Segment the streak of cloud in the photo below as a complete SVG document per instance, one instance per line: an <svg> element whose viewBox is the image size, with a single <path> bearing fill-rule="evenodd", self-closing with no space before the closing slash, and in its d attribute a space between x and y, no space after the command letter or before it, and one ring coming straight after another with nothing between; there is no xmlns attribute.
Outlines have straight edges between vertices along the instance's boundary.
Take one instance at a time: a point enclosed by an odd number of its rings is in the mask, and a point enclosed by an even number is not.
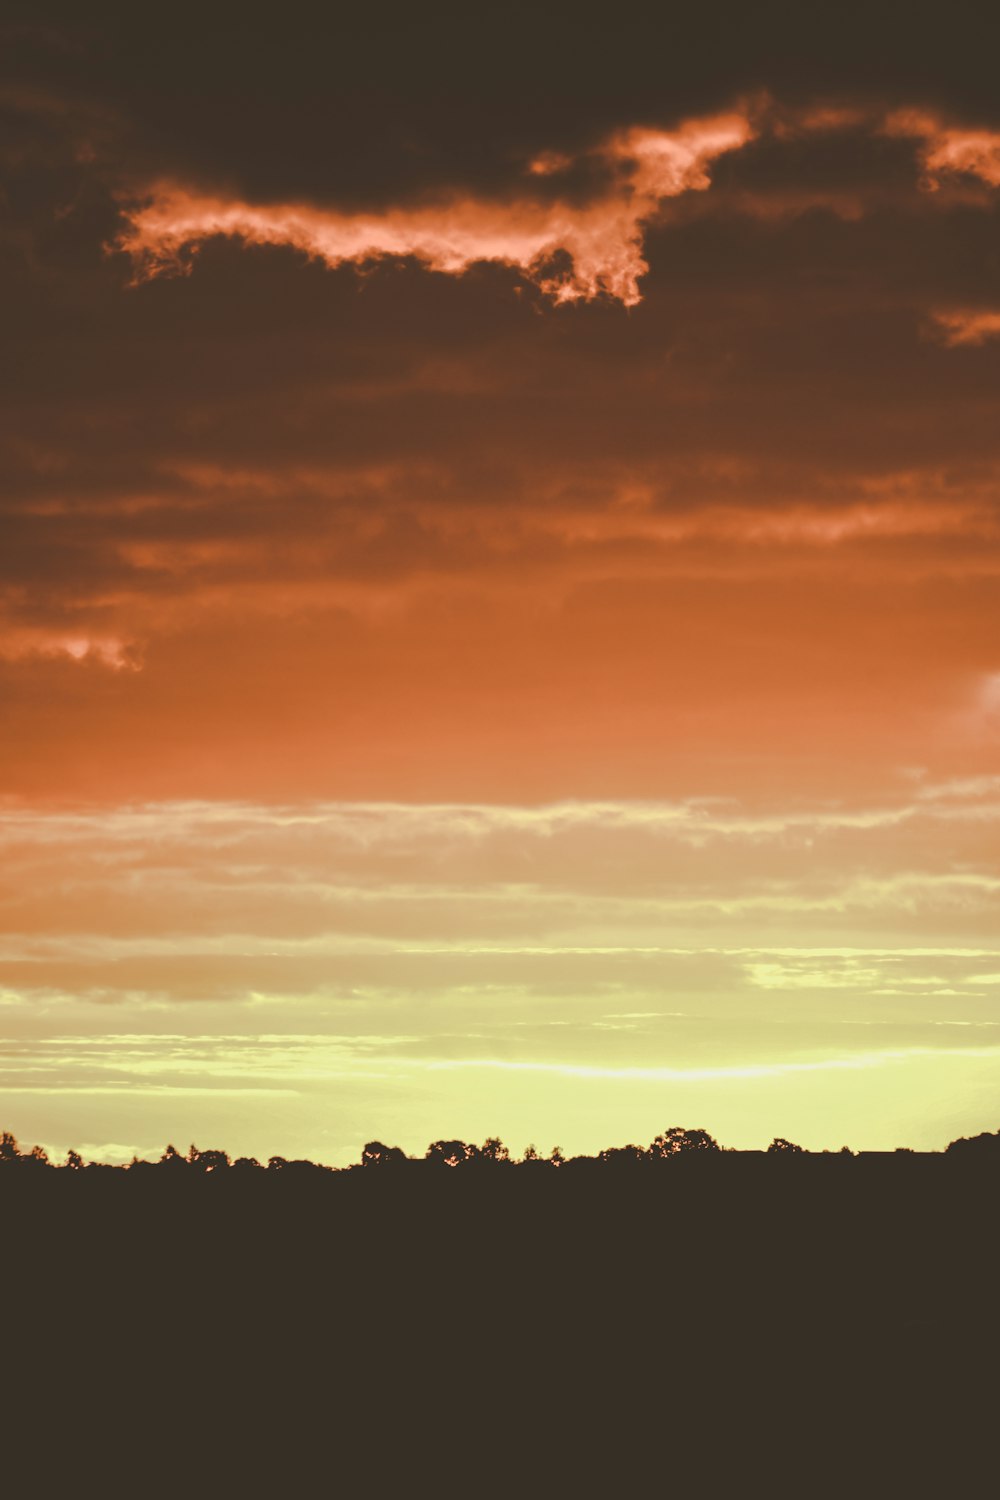
<svg viewBox="0 0 1000 1500"><path fill-rule="evenodd" d="M709 187L709 166L721 154L736 149L753 135L747 118L734 114L686 122L675 132L633 128L616 135L595 153L612 174L612 185L605 195L590 204L524 199L508 203L459 198L423 207L388 209L378 214L338 213L304 204L253 204L209 197L170 184L155 185L146 204L127 211L131 223L117 245L134 259L139 280L190 268L190 255L203 241L218 236L231 237L251 245L288 245L332 268L350 261L358 265L385 257L414 258L431 270L455 275L484 260L518 268L556 303L591 300L603 294L631 307L640 301L639 280L647 269L641 250L644 221L657 212L663 200ZM571 258L568 269L553 269L560 254ZM527 169L538 176L538 157Z"/></svg>

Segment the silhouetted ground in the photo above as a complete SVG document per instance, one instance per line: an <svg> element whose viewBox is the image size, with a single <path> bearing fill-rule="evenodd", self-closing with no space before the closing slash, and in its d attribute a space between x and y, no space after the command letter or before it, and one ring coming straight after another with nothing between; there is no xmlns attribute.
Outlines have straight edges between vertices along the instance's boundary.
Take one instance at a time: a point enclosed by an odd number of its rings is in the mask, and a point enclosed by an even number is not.
<svg viewBox="0 0 1000 1500"><path fill-rule="evenodd" d="M999 1171L993 1160L952 1157L745 1156L719 1153L677 1158L652 1169L643 1166L462 1170L420 1165L379 1171L0 1171L4 1254L8 1434L25 1398L50 1436L32 1449L28 1495L100 1494L451 1495L993 1495L1000 1295L997 1277Z"/></svg>

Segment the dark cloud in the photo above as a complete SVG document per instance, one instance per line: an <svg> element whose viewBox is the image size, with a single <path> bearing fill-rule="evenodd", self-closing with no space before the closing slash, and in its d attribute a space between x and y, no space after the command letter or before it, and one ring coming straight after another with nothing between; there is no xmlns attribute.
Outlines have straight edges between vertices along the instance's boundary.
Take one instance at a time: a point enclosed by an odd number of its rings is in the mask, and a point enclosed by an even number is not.
<svg viewBox="0 0 1000 1500"><path fill-rule="evenodd" d="M735 95L769 89L792 104L822 97L928 103L983 122L998 119L993 62L1000 22L979 4L957 3L944 15L936 4L851 4L830 8L777 3L717 8L646 4L619 16L602 6L558 3L541 7L520 2L493 9L454 4L319 8L296 3L280 12L241 6L176 4L155 12L116 2L85 12L69 4L30 5L14 40L16 65L25 83L54 92L77 109L97 102L122 120L123 167L142 175L154 170L234 185L249 197L373 203L458 184L488 192L508 185L523 159L540 149L577 151L624 123L663 123L726 106Z"/></svg>
<svg viewBox="0 0 1000 1500"><path fill-rule="evenodd" d="M314 792L343 742L353 778L382 759L396 777L411 751L391 740L394 723L412 734L415 785L438 787L476 752L527 763L535 727L551 755L575 754L592 789L610 760L611 728L587 726L590 702L629 744L651 733L639 781L673 743L697 760L733 704L781 693L752 645L806 671L783 637L799 622L824 664L831 702L805 715L828 726L850 694L859 637L879 640L873 696L910 671L915 724L926 709L914 651L942 700L992 663L981 638L995 598L998 338L951 346L939 315L1000 308L998 195L980 175L948 173L928 192L921 135L886 134L887 112L903 107L967 126L997 124L989 20L976 31L919 7L866 9L865 24L802 7L735 7L699 18L652 6L623 19L566 7L330 12L320 21L293 7L277 19L175 6L167 15L107 4L98 14L47 5L8 35L0 259L6 295L0 431L0 650L9 785L37 787L80 772L89 786L124 775L169 794L181 762L185 787L225 783L227 759L250 741L277 758L285 730ZM486 260L445 275L405 256L330 269L289 245L208 238L181 274L132 285L134 263L115 246L160 173L250 203L305 201L322 210L395 209L465 197L501 211L513 195L578 210L629 203L628 151L607 152L615 133L737 107L748 110L759 137L709 163L710 187L668 198L639 225L647 267L634 308L606 296L560 308L524 271ZM933 658L934 631L949 642L957 687ZM774 715L791 745L800 731L787 705ZM251 792L258 767L250 755L240 773ZM466 749L442 751L460 722Z"/></svg>

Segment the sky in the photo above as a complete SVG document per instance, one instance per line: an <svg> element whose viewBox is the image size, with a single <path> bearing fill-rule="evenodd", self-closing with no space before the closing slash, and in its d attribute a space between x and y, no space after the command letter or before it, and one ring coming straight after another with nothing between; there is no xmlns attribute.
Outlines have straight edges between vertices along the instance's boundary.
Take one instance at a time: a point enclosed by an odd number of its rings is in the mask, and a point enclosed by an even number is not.
<svg viewBox="0 0 1000 1500"><path fill-rule="evenodd" d="M1000 106L994 86L999 24L979 7L854 6L726 5L705 15L645 2L616 18L578 5L341 9L102 5L9 6L0 36L0 251L5 351L0 376L0 1123L23 1139L116 1162L178 1144L349 1163L372 1137L418 1152L441 1136L589 1152L685 1124L747 1149L783 1135L813 1149L924 1147L1000 1125L1000 420Z"/></svg>

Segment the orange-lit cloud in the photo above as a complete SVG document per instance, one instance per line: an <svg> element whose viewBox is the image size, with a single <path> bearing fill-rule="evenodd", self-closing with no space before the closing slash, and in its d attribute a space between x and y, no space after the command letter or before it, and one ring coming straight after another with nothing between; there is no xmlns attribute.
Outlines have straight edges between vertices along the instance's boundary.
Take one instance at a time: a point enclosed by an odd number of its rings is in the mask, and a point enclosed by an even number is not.
<svg viewBox="0 0 1000 1500"><path fill-rule="evenodd" d="M568 153L544 150L527 162L526 178L553 182L553 196L476 197L469 194L439 196L434 202L349 212L306 202L254 202L242 197L208 193L167 180L156 183L140 201L122 205L129 224L115 244L133 258L137 280L190 270L191 258L206 241L219 236L251 245L289 246L330 267L410 257L432 270L457 276L479 261L516 267L556 303L588 301L604 294L631 307L641 300L639 281L648 269L643 253L644 232L665 201L710 188L712 163L763 136L781 142L853 131L917 141L926 187L939 188L943 176L971 176L992 187L1000 185L1000 132L951 125L925 110L901 109L882 117L876 109L834 104L789 110L764 97L751 107L720 116L690 119L674 130L634 126L617 132L587 156L609 176L609 183L587 201L559 196L559 181L577 163ZM869 207L867 195L853 186L774 185L766 192L731 191L727 201L731 210L766 219L793 217L822 206L848 221L860 218Z"/></svg>
<svg viewBox="0 0 1000 1500"><path fill-rule="evenodd" d="M975 177L991 187L1000 186L1000 131L973 128L946 123L937 115L917 109L904 109L892 113L885 122L886 133L922 141L921 157L928 188L937 189L943 176L966 175Z"/></svg>
<svg viewBox="0 0 1000 1500"><path fill-rule="evenodd" d="M15 661L33 658L62 658L78 663L94 663L117 670L134 670L137 662L130 643L113 636L78 633L59 633L43 627L31 629L21 626L5 627L0 619L0 660Z"/></svg>
<svg viewBox="0 0 1000 1500"><path fill-rule="evenodd" d="M306 204L255 204L202 195L178 186L158 185L145 205L130 211L130 227L118 244L135 259L140 278L183 269L185 255L213 236L233 237L252 245L289 245L330 266L389 257L413 257L432 270L458 275L475 262L492 261L518 268L556 302L590 300L604 293L630 307L640 301L639 281L647 268L642 255L643 224L666 199L710 186L709 167L717 157L744 144L754 133L745 115L730 115L689 121L673 132L635 128L614 136L595 154L614 173L613 185L592 203L522 199L507 203L469 197L366 214L337 212ZM559 157L541 156L529 165L534 176L556 173L563 163ZM561 254L571 257L569 269L553 269L553 260Z"/></svg>
<svg viewBox="0 0 1000 1500"><path fill-rule="evenodd" d="M933 314L934 320L941 330L945 343L952 346L981 344L990 339L1000 337L1000 312L989 310L971 310L956 309L937 311Z"/></svg>

